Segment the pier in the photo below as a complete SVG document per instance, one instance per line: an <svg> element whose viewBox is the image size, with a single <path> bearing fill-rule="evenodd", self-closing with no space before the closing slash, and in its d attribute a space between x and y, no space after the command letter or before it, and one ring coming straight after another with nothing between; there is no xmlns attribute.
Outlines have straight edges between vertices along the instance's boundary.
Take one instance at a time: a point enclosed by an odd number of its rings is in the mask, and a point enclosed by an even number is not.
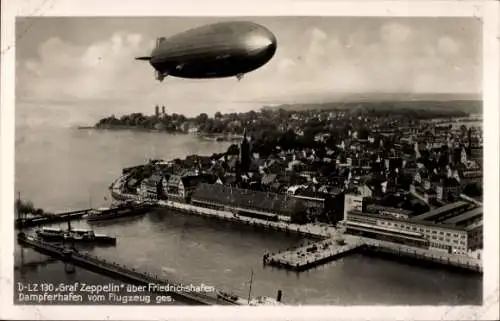
<svg viewBox="0 0 500 321"><path fill-rule="evenodd" d="M341 257L347 254L360 249L366 245L362 242L357 242L348 244L341 241L341 239L331 238L325 240L290 250L273 254L265 254L263 258L263 264L274 266L296 271L303 271L327 262Z"/></svg>
<svg viewBox="0 0 500 321"><path fill-rule="evenodd" d="M29 218L24 217L22 218L17 218L15 221L15 228L26 228L39 226L56 223L63 222L80 219L86 214L93 209L89 209L79 210L64 212L56 214L44 214L40 216Z"/></svg>
<svg viewBox="0 0 500 321"><path fill-rule="evenodd" d="M80 266L84 267L97 272L103 274L137 285L143 285L147 286L151 283L161 285L175 285L178 283L164 279L152 274L140 272L122 265L107 261L98 257L76 251L76 250L50 244L30 236L27 236L23 233L19 233L17 238L19 243L24 246L30 247L43 254ZM192 305L232 305L228 302L217 298L215 293L208 293L204 294L195 292L171 292L172 297Z"/></svg>

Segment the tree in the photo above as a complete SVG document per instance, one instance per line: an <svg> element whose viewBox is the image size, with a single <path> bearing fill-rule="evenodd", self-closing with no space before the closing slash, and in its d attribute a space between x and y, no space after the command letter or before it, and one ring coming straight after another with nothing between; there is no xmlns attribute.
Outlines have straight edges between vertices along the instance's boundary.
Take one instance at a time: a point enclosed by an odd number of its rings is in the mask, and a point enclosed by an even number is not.
<svg viewBox="0 0 500 321"><path fill-rule="evenodd" d="M201 124L205 123L209 118L207 114L206 113L202 113L198 115L195 119L196 124L200 125Z"/></svg>
<svg viewBox="0 0 500 321"><path fill-rule="evenodd" d="M19 211L19 213L25 214L26 213L34 213L35 211L35 209L33 203L30 201L24 201L17 199L15 202L15 209Z"/></svg>
<svg viewBox="0 0 500 321"><path fill-rule="evenodd" d="M226 153L228 155L238 155L239 153L239 149L238 145L234 144L233 144L229 146Z"/></svg>
<svg viewBox="0 0 500 321"><path fill-rule="evenodd" d="M470 183L472 184L468 184L464 187L463 194L472 197L482 196L483 192L482 187L480 184Z"/></svg>
<svg viewBox="0 0 500 321"><path fill-rule="evenodd" d="M467 127L465 125L461 125L460 128L460 132L463 134L461 135L465 135L467 132Z"/></svg>

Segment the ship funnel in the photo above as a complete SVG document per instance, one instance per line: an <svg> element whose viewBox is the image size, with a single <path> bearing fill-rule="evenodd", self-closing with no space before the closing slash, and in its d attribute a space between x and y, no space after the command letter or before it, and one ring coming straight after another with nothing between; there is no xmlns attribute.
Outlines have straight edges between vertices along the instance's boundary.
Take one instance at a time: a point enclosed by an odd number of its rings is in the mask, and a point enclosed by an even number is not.
<svg viewBox="0 0 500 321"><path fill-rule="evenodd" d="M282 300L282 290L278 290L277 293L277 299L275 299L279 302L283 301Z"/></svg>

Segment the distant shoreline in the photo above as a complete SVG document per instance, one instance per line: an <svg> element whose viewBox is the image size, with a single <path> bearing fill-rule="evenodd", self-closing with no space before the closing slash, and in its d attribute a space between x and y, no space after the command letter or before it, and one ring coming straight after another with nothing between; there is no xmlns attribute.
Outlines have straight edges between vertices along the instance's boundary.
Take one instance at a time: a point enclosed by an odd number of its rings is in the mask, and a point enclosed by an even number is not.
<svg viewBox="0 0 500 321"><path fill-rule="evenodd" d="M179 131L175 132L170 132L162 130L154 129L143 128L132 126L111 126L107 127L85 126L78 126L77 129L80 130L87 130L110 131L130 131L135 132L158 133L162 133L176 135L187 135L196 136L203 140L221 142L239 142L243 139L241 135L229 134L206 134L183 132Z"/></svg>
<svg viewBox="0 0 500 321"><path fill-rule="evenodd" d="M173 131L171 132L163 130L153 129L144 128L133 126L108 126L104 127L90 126L78 126L77 129L80 130L97 130L101 131L108 130L113 131L117 130L126 131L149 132L154 133L158 133L179 134L190 134L185 132L177 131Z"/></svg>

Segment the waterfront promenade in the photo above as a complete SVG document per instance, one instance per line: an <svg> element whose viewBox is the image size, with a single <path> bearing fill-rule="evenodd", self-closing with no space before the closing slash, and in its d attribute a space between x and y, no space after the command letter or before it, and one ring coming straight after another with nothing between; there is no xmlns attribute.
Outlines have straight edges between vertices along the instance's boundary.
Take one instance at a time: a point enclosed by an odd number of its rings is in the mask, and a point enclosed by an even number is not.
<svg viewBox="0 0 500 321"><path fill-rule="evenodd" d="M313 223L303 224L297 224L280 221L270 221L263 219L249 217L241 215L228 211L217 210L171 201L159 201L158 204L181 212L231 221L238 222L249 225L258 226L281 231L298 233L305 236L323 239L342 235L335 227L324 224L317 224Z"/></svg>
<svg viewBox="0 0 500 321"><path fill-rule="evenodd" d="M307 237L319 239L318 244L324 244L321 242L334 242L338 239L342 238L346 244L343 248L334 247L322 248L316 253L305 254L300 259L288 252L275 258L282 263L276 265L283 267L294 266L296 270L303 270L329 261L363 246L366 251L377 254L381 254L401 260L411 259L424 263L431 263L481 273L483 270L481 261L473 257L453 254L436 250L419 248L363 237L346 234L334 226L319 223L297 224L280 221L271 221L239 215L230 211L224 211L206 208L168 200L166 201L158 201L158 205L167 208L184 213L224 220L289 233L297 233ZM112 190L115 194L120 193L117 185L113 184ZM138 198L136 195L126 194L121 194L121 197Z"/></svg>
<svg viewBox="0 0 500 321"><path fill-rule="evenodd" d="M170 201L159 201L159 205L161 205L181 212L231 221L281 231L298 233L308 237L318 238L321 240L316 244L324 244L321 242L334 242L341 237L346 244L343 248L322 248L318 252L305 255L299 259L289 253L278 258L284 263L277 265L285 267L300 264L298 270L303 270L317 265L338 257L342 254L346 254L365 245L366 251L383 254L402 259L407 258L453 267L476 272L482 273L482 265L481 261L469 256L451 254L446 252L429 249L417 248L400 244L351 235L342 233L340 230L332 226L311 223L302 225L285 222L276 222L243 216L227 211L216 210Z"/></svg>

